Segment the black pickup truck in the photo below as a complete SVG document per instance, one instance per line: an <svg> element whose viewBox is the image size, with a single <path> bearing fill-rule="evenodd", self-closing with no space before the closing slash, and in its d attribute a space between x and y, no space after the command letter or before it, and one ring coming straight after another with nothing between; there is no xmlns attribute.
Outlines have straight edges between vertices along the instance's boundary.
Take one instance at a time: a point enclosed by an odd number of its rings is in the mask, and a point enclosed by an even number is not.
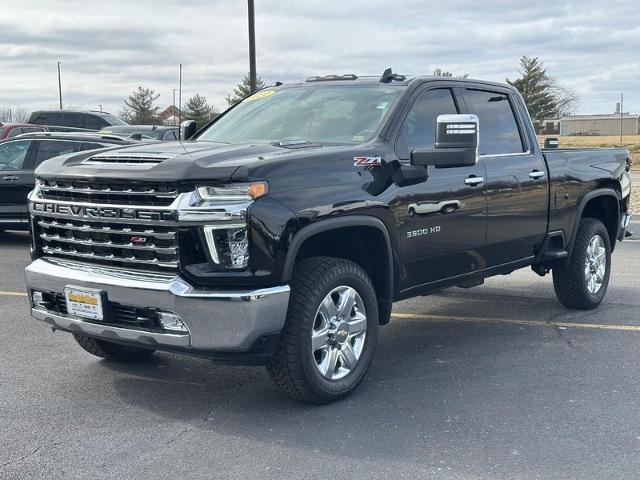
<svg viewBox="0 0 640 480"><path fill-rule="evenodd" d="M626 236L630 188L628 151L620 149L540 150L523 101L517 91L506 85L466 79L402 76L386 71L381 77L329 76L263 89L224 113L187 141L66 155L48 161L36 170L37 184L30 197L33 238L32 263L25 269L33 316L59 330L70 332L86 351L103 358L137 361L159 350L203 356L222 362L265 365L282 391L295 398L316 403L330 402L349 394L363 378L373 358L379 326L390 322L392 302L454 286L467 287L481 284L484 278L529 266L540 275L552 272L557 298L569 308L592 309L601 302L608 287L613 247ZM185 123L182 138L190 138L192 125Z"/></svg>

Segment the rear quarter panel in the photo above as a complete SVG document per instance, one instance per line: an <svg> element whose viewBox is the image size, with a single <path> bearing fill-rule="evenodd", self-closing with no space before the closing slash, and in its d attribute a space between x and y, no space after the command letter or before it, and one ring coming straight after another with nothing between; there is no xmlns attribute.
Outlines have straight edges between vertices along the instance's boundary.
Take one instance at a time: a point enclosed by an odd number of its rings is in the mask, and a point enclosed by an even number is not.
<svg viewBox="0 0 640 480"><path fill-rule="evenodd" d="M550 188L550 198L549 231L563 230L568 241L577 221L578 208L586 195L599 188L611 188L621 193L622 176L626 174L626 159L628 152L624 149L554 149L543 151L549 168Z"/></svg>

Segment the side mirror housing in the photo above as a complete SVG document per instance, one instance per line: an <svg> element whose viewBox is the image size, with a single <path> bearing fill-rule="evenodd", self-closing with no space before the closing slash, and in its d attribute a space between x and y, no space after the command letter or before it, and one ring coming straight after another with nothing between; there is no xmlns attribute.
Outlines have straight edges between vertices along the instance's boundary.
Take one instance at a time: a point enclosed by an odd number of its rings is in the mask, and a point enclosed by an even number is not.
<svg viewBox="0 0 640 480"><path fill-rule="evenodd" d="M435 148L418 148L412 151L410 155L411 165L424 166L432 165L438 168L445 168L469 166L475 165L478 160L479 128L479 121L477 116L473 114L447 114L437 116Z"/></svg>
<svg viewBox="0 0 640 480"><path fill-rule="evenodd" d="M186 120L181 123L179 135L180 135L180 140L189 140L196 133L197 129L195 121L191 120Z"/></svg>

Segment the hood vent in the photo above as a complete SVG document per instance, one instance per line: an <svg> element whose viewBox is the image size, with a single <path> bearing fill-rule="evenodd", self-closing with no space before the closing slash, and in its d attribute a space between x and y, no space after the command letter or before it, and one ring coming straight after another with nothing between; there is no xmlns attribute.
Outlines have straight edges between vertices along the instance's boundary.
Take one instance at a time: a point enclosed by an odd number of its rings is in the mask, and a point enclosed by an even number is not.
<svg viewBox="0 0 640 480"><path fill-rule="evenodd" d="M83 164L100 165L124 165L148 167L161 163L163 161L167 160L172 157L164 155L159 155L151 153L139 153L141 154L132 153L122 154L106 153L95 155L86 159L82 162Z"/></svg>

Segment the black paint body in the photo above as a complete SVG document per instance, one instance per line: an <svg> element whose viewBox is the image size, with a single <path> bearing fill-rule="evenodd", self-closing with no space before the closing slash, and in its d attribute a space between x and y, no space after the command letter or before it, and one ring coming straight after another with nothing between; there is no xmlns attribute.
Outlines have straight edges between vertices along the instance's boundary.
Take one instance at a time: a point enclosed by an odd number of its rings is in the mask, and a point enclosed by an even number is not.
<svg viewBox="0 0 640 480"><path fill-rule="evenodd" d="M540 248L550 232L559 233L564 248L568 250L585 198L614 194L616 206L611 223L616 229L627 206L622 194L628 151L612 149L540 150L522 99L512 87L470 80L423 77L392 83L404 90L372 140L359 146L290 148L268 145L225 145L196 141L129 147L131 151L161 153L173 157L137 175L135 171L80 164L88 155L63 156L43 164L36 173L38 177L104 178L131 182L178 182L186 191L196 185L259 180L268 180L269 193L249 207L250 241L250 263L247 272L210 272L206 265L181 266L185 275L196 285L214 288L236 288L248 286L271 286L288 283L297 253L316 235L335 230L341 241L356 241L375 246L375 262L382 266L385 278L378 298L387 302L426 293L534 264L540 257ZM481 155L476 166L448 168L416 167L397 153L396 140L407 111L421 91L434 88L449 88L454 92L459 113L468 113L464 93L467 88L487 89L507 95L516 113L526 152L513 156ZM354 166L354 156L382 157L380 166ZM472 176L483 177L485 182L476 186L466 185L465 179ZM370 79L351 80L352 88L378 81ZM528 175L535 170L546 173L536 180ZM400 186L406 177L414 178L414 185Z"/></svg>

